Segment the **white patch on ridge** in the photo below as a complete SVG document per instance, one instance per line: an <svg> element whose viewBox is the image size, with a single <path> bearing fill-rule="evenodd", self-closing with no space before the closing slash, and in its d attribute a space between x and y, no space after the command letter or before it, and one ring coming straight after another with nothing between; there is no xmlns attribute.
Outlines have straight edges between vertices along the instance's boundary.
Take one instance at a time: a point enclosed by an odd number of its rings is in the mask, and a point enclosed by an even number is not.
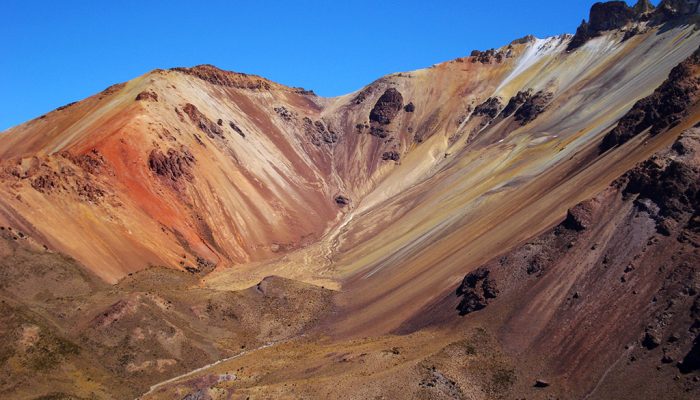
<svg viewBox="0 0 700 400"><path fill-rule="evenodd" d="M544 39L535 38L530 44L526 51L524 52L518 60L516 66L506 78L501 83L498 87L495 92L499 92L502 88L519 75L528 69L543 57L555 52L562 40L562 36L555 36Z"/></svg>

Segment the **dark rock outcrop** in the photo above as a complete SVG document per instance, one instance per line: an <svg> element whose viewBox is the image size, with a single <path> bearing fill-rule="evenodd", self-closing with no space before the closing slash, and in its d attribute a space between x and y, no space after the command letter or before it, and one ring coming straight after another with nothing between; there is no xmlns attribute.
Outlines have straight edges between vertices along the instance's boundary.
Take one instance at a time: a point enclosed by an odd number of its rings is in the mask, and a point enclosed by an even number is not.
<svg viewBox="0 0 700 400"><path fill-rule="evenodd" d="M190 68L172 68L171 70L187 74L216 85L236 88L238 89L261 90L268 90L272 89L273 85L270 81L259 76L222 70L212 65L200 65Z"/></svg>
<svg viewBox="0 0 700 400"><path fill-rule="evenodd" d="M286 121L290 121L296 116L295 113L289 110L285 107L284 106L280 106L278 107L274 107L274 111L283 119Z"/></svg>
<svg viewBox="0 0 700 400"><path fill-rule="evenodd" d="M532 89L528 89L523 91L519 91L516 95L511 98L506 106L503 110L501 114L505 119L510 116L516 111L532 97Z"/></svg>
<svg viewBox="0 0 700 400"><path fill-rule="evenodd" d="M490 270L484 267L480 267L465 276L461 285L457 288L456 292L457 296L463 297L457 308L459 311L460 315L465 315L475 311L481 310L487 306L488 300L496 298L499 292L497 288L495 280L489 276ZM482 284L479 286L479 281Z"/></svg>
<svg viewBox="0 0 700 400"><path fill-rule="evenodd" d="M532 89L527 89L529 90L519 92L511 98L501 114L504 118L514 114L514 118L522 125L529 123L545 110L552 98L554 94L543 91L539 91L533 95Z"/></svg>
<svg viewBox="0 0 700 400"><path fill-rule="evenodd" d="M473 63L489 64L494 63L500 63L506 58L510 56L510 53L494 49L490 49L485 51L473 50L470 54L472 64Z"/></svg>
<svg viewBox="0 0 700 400"><path fill-rule="evenodd" d="M137 101L147 101L156 102L158 101L158 97L156 93L152 91L143 91L138 94L135 99Z"/></svg>
<svg viewBox="0 0 700 400"><path fill-rule="evenodd" d="M231 128L232 129L242 137L245 138L246 135L245 134L240 127L236 125L233 121L229 121L229 125Z"/></svg>
<svg viewBox="0 0 700 400"><path fill-rule="evenodd" d="M384 125L390 124L391 122L401 109L403 106L403 98L400 92L394 88L388 88L377 101L370 113L369 118L370 122L372 122Z"/></svg>
<svg viewBox="0 0 700 400"><path fill-rule="evenodd" d="M347 197L343 195L336 195L334 199L335 203L340 207L342 207L346 206L350 204L350 199Z"/></svg>
<svg viewBox="0 0 700 400"><path fill-rule="evenodd" d="M683 359L678 365L680 372L685 374L700 370L700 333L694 340L691 348L686 354Z"/></svg>
<svg viewBox="0 0 700 400"><path fill-rule="evenodd" d="M192 177L190 169L195 162L195 157L184 147L180 150L170 149L165 153L155 149L151 151L148 161L149 168L158 175L176 182L183 177L190 179Z"/></svg>
<svg viewBox="0 0 700 400"><path fill-rule="evenodd" d="M670 19L679 17L685 15L697 14L700 10L700 1L696 0L662 0L656 10L659 17L663 19Z"/></svg>
<svg viewBox="0 0 700 400"><path fill-rule="evenodd" d="M319 146L324 142L328 144L332 144L337 142L338 138L337 133L333 131L330 127L327 128L325 124L321 121L312 121L309 117L304 117L303 121L306 135L309 136L311 141L314 145Z"/></svg>
<svg viewBox="0 0 700 400"><path fill-rule="evenodd" d="M383 153L382 156L382 160L387 161L391 160L394 161L399 161L400 157L400 154L396 151L391 150L393 151L388 151Z"/></svg>
<svg viewBox="0 0 700 400"><path fill-rule="evenodd" d="M572 51L586 43L587 41L605 31L621 28L633 21L637 15L634 9L630 7L623 1L611 1L603 3L595 3L591 8L589 16L589 22L583 21L577 29L576 33L567 47L567 51Z"/></svg>
<svg viewBox="0 0 700 400"><path fill-rule="evenodd" d="M678 124L686 114L691 105L695 104L700 97L700 78L697 72L700 67L700 48L687 59L672 69L667 79L649 96L638 101L627 114L620 119L616 127L605 136L599 150L603 152L622 144L649 128L650 134L655 135Z"/></svg>
<svg viewBox="0 0 700 400"><path fill-rule="evenodd" d="M415 111L415 107L413 103L411 102L410 102L404 106L404 111L407 112L411 113Z"/></svg>
<svg viewBox="0 0 700 400"><path fill-rule="evenodd" d="M219 137L223 139L223 129L199 111L197 107L190 103L187 103L183 108L183 110L188 116L192 123L194 123L200 130L206 134L211 138Z"/></svg>
<svg viewBox="0 0 700 400"><path fill-rule="evenodd" d="M476 116L485 116L491 119L495 118L503 107L502 100L498 97L492 97L475 107L473 114Z"/></svg>
<svg viewBox="0 0 700 400"><path fill-rule="evenodd" d="M582 231L588 229L593 223L593 200L589 200L578 204L567 211L567 216L562 225L567 228L578 231Z"/></svg>
<svg viewBox="0 0 700 400"><path fill-rule="evenodd" d="M514 118L522 125L525 125L538 117L546 108L549 103L553 98L553 94L548 92L540 91L526 100L524 104L516 110Z"/></svg>

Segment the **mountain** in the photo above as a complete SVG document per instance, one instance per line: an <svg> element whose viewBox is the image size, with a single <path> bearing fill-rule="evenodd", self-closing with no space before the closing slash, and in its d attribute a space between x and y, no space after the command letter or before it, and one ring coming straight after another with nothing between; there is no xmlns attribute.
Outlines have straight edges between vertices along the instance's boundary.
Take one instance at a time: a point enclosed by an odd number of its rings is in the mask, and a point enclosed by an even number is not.
<svg viewBox="0 0 700 400"><path fill-rule="evenodd" d="M129 398L146 393L143 398L447 398L695 398L700 393L698 240L700 52L697 0L664 0L656 7L644 0L631 7L620 1L595 4L575 34L541 39L528 36L504 46L414 71L388 75L349 95L331 98L208 65L154 71L0 133L0 262L3 332L1 392L13 398Z"/></svg>

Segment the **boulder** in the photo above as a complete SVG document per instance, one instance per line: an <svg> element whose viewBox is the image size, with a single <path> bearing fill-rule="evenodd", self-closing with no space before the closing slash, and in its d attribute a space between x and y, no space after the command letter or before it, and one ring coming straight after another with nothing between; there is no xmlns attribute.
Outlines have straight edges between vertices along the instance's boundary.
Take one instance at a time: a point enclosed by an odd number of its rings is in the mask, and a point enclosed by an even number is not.
<svg viewBox="0 0 700 400"><path fill-rule="evenodd" d="M372 122L383 125L388 125L403 107L403 98L400 92L394 88L388 88L380 97L371 111L369 117L370 122Z"/></svg>

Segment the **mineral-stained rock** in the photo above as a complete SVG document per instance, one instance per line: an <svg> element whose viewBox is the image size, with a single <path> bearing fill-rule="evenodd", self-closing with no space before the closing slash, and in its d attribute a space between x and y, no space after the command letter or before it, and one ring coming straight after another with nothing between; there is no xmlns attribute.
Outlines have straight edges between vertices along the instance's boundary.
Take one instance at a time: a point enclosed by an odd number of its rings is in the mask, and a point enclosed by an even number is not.
<svg viewBox="0 0 700 400"><path fill-rule="evenodd" d="M372 122L384 125L390 124L394 117L396 116L403 106L403 98L400 92L394 88L388 88L377 101L370 113L369 120Z"/></svg>
<svg viewBox="0 0 700 400"><path fill-rule="evenodd" d="M136 96L135 100L138 101L149 101L156 102L158 101L158 97L156 93L152 91L142 91Z"/></svg>
<svg viewBox="0 0 700 400"><path fill-rule="evenodd" d="M595 3L591 8L589 22L590 29L595 32L599 32L621 28L633 20L635 16L634 10L627 5L625 1L610 1Z"/></svg>
<svg viewBox="0 0 700 400"><path fill-rule="evenodd" d="M616 127L605 136L600 146L601 153L618 145L623 144L635 136L650 128L650 133L654 135L676 125L686 113L689 108L700 99L700 79L697 72L700 67L700 48L687 59L672 69L667 80L650 95L638 101L627 114L620 119Z"/></svg>
<svg viewBox="0 0 700 400"><path fill-rule="evenodd" d="M496 298L499 292L498 288L497 288L495 280L487 276L482 283L482 288L485 299L492 299Z"/></svg>
<svg viewBox="0 0 700 400"><path fill-rule="evenodd" d="M510 55L501 51L493 49L490 49L485 51L473 50L470 55L472 63L481 63L483 64L500 63Z"/></svg>
<svg viewBox="0 0 700 400"><path fill-rule="evenodd" d="M532 89L528 89L524 91L519 91L516 95L511 98L506 106L503 110L501 114L504 118L506 118L513 114L517 110L524 104L532 97Z"/></svg>
<svg viewBox="0 0 700 400"><path fill-rule="evenodd" d="M567 50L572 51L584 44L590 39L600 35L601 32L621 28L633 21L638 15L633 8L629 7L624 1L611 1L603 3L599 2L594 4L591 8L589 18L589 22L583 21L577 29L576 33L568 45Z"/></svg>
<svg viewBox="0 0 700 400"><path fill-rule="evenodd" d="M187 103L183 108L183 110L188 116L193 123L203 132L207 134L210 138L219 137L223 137L223 132L222 128L215 123L198 110L197 107L190 103Z"/></svg>
<svg viewBox="0 0 700 400"><path fill-rule="evenodd" d="M165 154L156 149L152 150L149 156L148 165L151 170L158 175L169 179L173 181L177 181L182 177L191 177L190 169L195 161L194 157L184 146L181 150L169 149Z"/></svg>
<svg viewBox="0 0 700 400"><path fill-rule="evenodd" d="M535 382L534 387L540 388L544 388L550 386L550 384L548 381L541 379L537 379Z"/></svg>
<svg viewBox="0 0 700 400"><path fill-rule="evenodd" d="M386 161L390 160L395 161L399 161L400 157L400 154L396 151L387 151L382 154L382 160Z"/></svg>
<svg viewBox="0 0 700 400"><path fill-rule="evenodd" d="M191 75L208 82L217 85L231 87L240 89L259 90L270 90L272 86L271 82L258 76L222 70L212 65L200 65L190 68L174 68L171 70Z"/></svg>
<svg viewBox="0 0 700 400"><path fill-rule="evenodd" d="M657 8L657 15L665 20L685 15L695 14L699 13L700 1L696 0L662 0Z"/></svg>
<svg viewBox="0 0 700 400"><path fill-rule="evenodd" d="M474 290L470 290L464 294L462 299L459 304L457 308L460 315L465 315L470 313L476 311L480 310L486 307L487 303L486 299L481 295Z"/></svg>
<svg viewBox="0 0 700 400"><path fill-rule="evenodd" d="M282 106L278 106L280 107L274 107L274 111L283 119L286 121L290 121L295 117L295 113L291 111L289 111L286 107Z"/></svg>
<svg viewBox="0 0 700 400"><path fill-rule="evenodd" d="M473 114L476 116L486 116L492 119L496 117L499 113L502 107L503 107L501 99L498 97L492 97L475 107Z"/></svg>
<svg viewBox="0 0 700 400"><path fill-rule="evenodd" d="M655 348L659 346L661 343L660 339L654 334L650 331L646 331L641 343L643 347L644 347L650 350Z"/></svg>
<svg viewBox="0 0 700 400"><path fill-rule="evenodd" d="M461 284L457 289L456 294L463 297L457 308L461 316L485 308L488 303L488 299L492 299L496 298L499 292L496 286L495 280L489 277L490 271L484 267L480 267L466 275ZM477 284L481 282L480 286Z"/></svg>
<svg viewBox="0 0 700 400"><path fill-rule="evenodd" d="M567 211L567 216L563 224L566 228L578 231L584 230L590 227L593 222L593 200L589 200L576 205Z"/></svg>
<svg viewBox="0 0 700 400"><path fill-rule="evenodd" d="M311 141L314 145L319 146L324 142L328 144L332 144L338 142L338 137L337 133L332 130L325 125L322 121L312 121L309 117L304 117L303 121L306 135L310 137Z"/></svg>
<svg viewBox="0 0 700 400"><path fill-rule="evenodd" d="M546 108L553 96L553 94L548 92L541 91L526 99L524 103L517 110L514 117L522 126L536 119Z"/></svg>
<svg viewBox="0 0 700 400"><path fill-rule="evenodd" d="M533 120L546 109L547 105L551 101L553 94L548 92L542 91L532 94L532 89L518 92L516 95L511 98L501 114L505 118L515 113L515 120L519 122L521 125L525 125Z"/></svg>
<svg viewBox="0 0 700 400"><path fill-rule="evenodd" d="M230 121L229 122L229 126L242 137L245 138L245 134L240 127L237 126L234 122Z"/></svg>
<svg viewBox="0 0 700 400"><path fill-rule="evenodd" d="M349 204L350 203L350 199L347 197L343 195L339 195L335 196L334 200L339 207L343 207Z"/></svg>
<svg viewBox="0 0 700 400"><path fill-rule="evenodd" d="M691 348L681 361L678 366L680 371L685 374L700 370L700 333L695 339Z"/></svg>

